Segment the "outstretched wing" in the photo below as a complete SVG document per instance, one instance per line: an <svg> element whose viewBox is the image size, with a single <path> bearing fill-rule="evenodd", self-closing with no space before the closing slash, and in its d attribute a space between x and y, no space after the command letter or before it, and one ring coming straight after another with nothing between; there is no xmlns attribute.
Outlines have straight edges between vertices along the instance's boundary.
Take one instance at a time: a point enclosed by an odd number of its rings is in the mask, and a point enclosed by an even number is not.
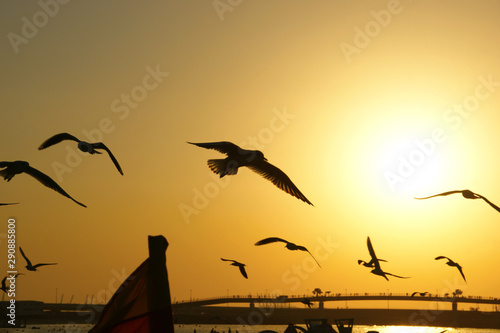
<svg viewBox="0 0 500 333"><path fill-rule="evenodd" d="M385 274L393 276L399 278L406 279L411 277L405 277L401 276L386 272L384 272Z"/></svg>
<svg viewBox="0 0 500 333"><path fill-rule="evenodd" d="M452 194L458 193L462 193L464 191L458 190L454 190L456 191L451 191L445 192L438 194L426 197L420 198L416 198L415 196L415 199L421 200L430 198L440 196L446 196Z"/></svg>
<svg viewBox="0 0 500 333"><path fill-rule="evenodd" d="M439 256L435 257L435 260L446 259L450 261L453 261L451 259L445 256Z"/></svg>
<svg viewBox="0 0 500 333"><path fill-rule="evenodd" d="M288 176L282 171L278 168L264 160L257 160L252 164L248 166L250 169L259 174L270 181L279 188L289 194L311 205L313 205L301 192L294 184Z"/></svg>
<svg viewBox="0 0 500 333"><path fill-rule="evenodd" d="M242 149L238 146L230 142L224 141L219 142L198 143L186 142L188 143L200 147L208 149L213 149L221 153L226 154L235 154Z"/></svg>
<svg viewBox="0 0 500 333"><path fill-rule="evenodd" d="M248 278L244 265L240 265L238 266L241 273L244 277L248 279Z"/></svg>
<svg viewBox="0 0 500 333"><path fill-rule="evenodd" d="M261 240L255 243L256 246L264 245L276 242L280 242L289 243L285 240L277 237L270 237Z"/></svg>
<svg viewBox="0 0 500 333"><path fill-rule="evenodd" d="M310 252L306 249L304 248L306 247L303 247L305 250L306 251L308 252L318 265L321 269L322 267L319 263Z"/></svg>
<svg viewBox="0 0 500 333"><path fill-rule="evenodd" d="M0 206L7 205L14 205L19 203L0 203Z"/></svg>
<svg viewBox="0 0 500 333"><path fill-rule="evenodd" d="M106 151L110 157L118 171L123 175L122 169L121 168L118 162L114 156L111 152L103 143L99 142L100 143L93 143L92 146L96 149L102 149L106 150Z"/></svg>
<svg viewBox="0 0 500 333"><path fill-rule="evenodd" d="M44 149L60 142L64 140L72 140L77 142L81 141L77 139L77 138L70 134L66 133L61 133L53 136L42 143L38 148L40 150Z"/></svg>
<svg viewBox="0 0 500 333"><path fill-rule="evenodd" d="M461 266L457 264L456 266L463 278L465 282L467 282L465 277Z"/></svg>
<svg viewBox="0 0 500 333"><path fill-rule="evenodd" d="M235 262L237 261L228 259L220 258L222 261L229 261L235 263L237 263Z"/></svg>
<svg viewBox="0 0 500 333"><path fill-rule="evenodd" d="M19 249L21 253L21 254L26 261L27 262L27 266L32 266L31 262L30 261L26 256L23 251L21 247L19 247Z"/></svg>
<svg viewBox="0 0 500 333"><path fill-rule="evenodd" d="M491 202L486 198L485 197L480 195L480 197L492 207L499 212L500 212L500 207L497 206Z"/></svg>
<svg viewBox="0 0 500 333"><path fill-rule="evenodd" d="M33 266L35 268L42 266L49 265L55 265L58 263L40 263Z"/></svg>
<svg viewBox="0 0 500 333"><path fill-rule="evenodd" d="M53 180L48 176L34 168L30 166L28 166L25 171L26 173L30 175L36 179L44 185L69 198L75 202L76 203L84 207L86 207L85 205L79 202L74 199L68 194Z"/></svg>

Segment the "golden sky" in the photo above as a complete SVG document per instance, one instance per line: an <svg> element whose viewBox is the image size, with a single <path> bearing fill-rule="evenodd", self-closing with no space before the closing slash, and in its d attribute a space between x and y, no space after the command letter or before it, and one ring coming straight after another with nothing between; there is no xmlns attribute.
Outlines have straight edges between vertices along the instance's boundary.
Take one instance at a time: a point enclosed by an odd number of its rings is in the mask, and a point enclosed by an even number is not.
<svg viewBox="0 0 500 333"><path fill-rule="evenodd" d="M47 0L38 2L17 1L4 4L0 16L2 24L1 70L2 120L0 161L23 160L56 180L71 196L89 207L84 209L23 173L0 185L0 202L20 202L17 206L1 206L3 269L7 267L7 219L16 219L16 240L33 262L58 262L37 272L25 272L19 252L17 268L27 274L18 278L16 298L52 302L64 295L64 301L82 302L93 295L95 303L109 298L122 280L147 257L147 236L162 234L168 239L167 263L172 300L261 293L304 294L318 287L324 291L363 293L428 291L443 294L459 288L467 295L500 297L499 214L481 200L466 200L459 194L422 201L412 199L451 190L470 189L500 204L498 143L500 122L499 1L297 1L77 1ZM190 145L185 142L230 141L244 148L261 150L269 161L284 171L315 206L310 206L282 191L245 167L235 175L220 179L205 165L208 159L225 157L221 154ZM121 177L106 154L89 156L78 153L74 142L67 141L41 151L36 148L48 137L65 131L87 142L103 141L119 161L125 174ZM367 235L388 272L412 278L383 280L356 263L358 259L368 260ZM281 243L255 247L256 241L273 235L307 247L324 268L313 266L307 253L287 251ZM468 283L463 282L457 270L433 259L441 254L462 264ZM237 260L247 265L248 281L220 257Z"/></svg>

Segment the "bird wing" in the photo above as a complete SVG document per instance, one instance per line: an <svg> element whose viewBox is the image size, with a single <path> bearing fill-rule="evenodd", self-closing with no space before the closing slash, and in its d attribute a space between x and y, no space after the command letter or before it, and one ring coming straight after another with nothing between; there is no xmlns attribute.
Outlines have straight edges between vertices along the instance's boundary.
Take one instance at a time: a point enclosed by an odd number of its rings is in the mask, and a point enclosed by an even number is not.
<svg viewBox="0 0 500 333"><path fill-rule="evenodd" d="M100 143L94 143L92 144L93 148L106 150L106 151L110 157L118 171L123 175L123 172L118 162L114 156L111 152L103 143L99 142Z"/></svg>
<svg viewBox="0 0 500 333"><path fill-rule="evenodd" d="M32 268L32 263L30 261L26 256L23 251L21 247L19 247L19 251L20 250L22 256L23 256L27 263L27 266L31 266Z"/></svg>
<svg viewBox="0 0 500 333"><path fill-rule="evenodd" d="M467 282L465 277L461 266L457 264L456 266L463 278L465 282Z"/></svg>
<svg viewBox="0 0 500 333"><path fill-rule="evenodd" d="M36 179L44 185L67 197L72 200L76 203L84 207L86 207L85 205L79 202L74 199L68 194L53 180L48 176L34 168L30 166L28 166L25 172L30 175Z"/></svg>
<svg viewBox="0 0 500 333"><path fill-rule="evenodd" d="M7 205L14 205L19 203L0 203L0 206Z"/></svg>
<svg viewBox="0 0 500 333"><path fill-rule="evenodd" d="M411 297L413 297L419 292L413 292L411 295Z"/></svg>
<svg viewBox="0 0 500 333"><path fill-rule="evenodd" d="M60 142L64 140L72 140L77 142L81 141L77 139L77 138L70 134L66 133L61 133L53 136L42 143L38 148L40 150L44 149Z"/></svg>
<svg viewBox="0 0 500 333"><path fill-rule="evenodd" d="M240 265L238 266L241 273L244 277L248 279L248 278L244 265Z"/></svg>
<svg viewBox="0 0 500 333"><path fill-rule="evenodd" d="M453 261L451 259L445 256L437 256L435 259L435 260L446 259L450 261Z"/></svg>
<svg viewBox="0 0 500 333"><path fill-rule="evenodd" d="M385 274L393 276L399 278L401 278L406 279L411 277L405 277L396 275L391 273L385 272L384 272Z"/></svg>
<svg viewBox="0 0 500 333"><path fill-rule="evenodd" d="M35 268L42 266L49 265L55 265L58 263L40 263L33 266Z"/></svg>
<svg viewBox="0 0 500 333"><path fill-rule="evenodd" d="M500 212L500 207L497 206L491 202L486 198L483 196L479 195L480 197L481 198L486 202L492 207L499 212Z"/></svg>
<svg viewBox="0 0 500 333"><path fill-rule="evenodd" d="M319 263L309 251L304 247L301 247L305 249L305 251L307 251L315 261L321 269L322 267Z"/></svg>
<svg viewBox="0 0 500 333"><path fill-rule="evenodd" d="M198 143L186 142L188 143L200 147L208 149L213 149L221 153L226 154L235 154L242 149L238 146L230 142L224 141L219 142Z"/></svg>
<svg viewBox="0 0 500 333"><path fill-rule="evenodd" d="M1 289L5 292L7 292L6 289L7 291L6 282L7 276L5 276L2 281L1 283L2 287L0 289Z"/></svg>
<svg viewBox="0 0 500 333"><path fill-rule="evenodd" d="M277 237L270 237L261 240L255 243L256 246L264 245L276 242L280 242L289 243L285 240Z"/></svg>
<svg viewBox="0 0 500 333"><path fill-rule="evenodd" d="M460 190L454 190L456 191L451 191L445 192L438 194L426 197L420 198L416 198L415 196L415 199L421 200L430 198L440 196L444 196L457 193L461 193L464 191Z"/></svg>
<svg viewBox="0 0 500 333"><path fill-rule="evenodd" d="M279 188L289 194L311 205L313 205L300 191L286 174L278 168L264 160L257 160L252 164L247 166L252 170L270 181Z"/></svg>
<svg viewBox="0 0 500 333"><path fill-rule="evenodd" d="M379 261L374 251L370 238L368 236L367 240L367 244L370 255L372 259L371 262L373 262L376 268L378 267L380 270L380 266Z"/></svg>

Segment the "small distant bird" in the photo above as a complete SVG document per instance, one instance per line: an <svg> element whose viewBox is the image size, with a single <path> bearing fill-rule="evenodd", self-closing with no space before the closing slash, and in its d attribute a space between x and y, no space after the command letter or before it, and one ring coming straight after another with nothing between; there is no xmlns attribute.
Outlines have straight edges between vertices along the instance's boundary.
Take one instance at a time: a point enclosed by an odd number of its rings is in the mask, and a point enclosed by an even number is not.
<svg viewBox="0 0 500 333"><path fill-rule="evenodd" d="M466 283L466 279L463 272L462 268L463 267L449 258L445 256L439 256L435 258L435 260L446 259L449 261L445 263L447 264L447 265L452 267L456 267L458 269L464 280Z"/></svg>
<svg viewBox="0 0 500 333"><path fill-rule="evenodd" d="M238 267L241 273L244 277L248 279L248 277L244 267L247 266L244 264L234 260L226 259L221 258L222 261L230 261L233 263L230 265Z"/></svg>
<svg viewBox="0 0 500 333"><path fill-rule="evenodd" d="M1 283L1 285L0 290L1 290L6 293L9 289L6 285L6 280L8 277L8 275L4 277ZM18 273L14 275L14 278L17 278L17 276L22 275L24 274L22 273Z"/></svg>
<svg viewBox="0 0 500 333"><path fill-rule="evenodd" d="M389 280L386 275L395 276L393 277L402 278L408 278L410 277L405 277L386 272L384 272L381 268L379 261L383 261L379 259L378 259L374 251L370 238L368 236L367 240L367 244L371 259L368 263L369 264L374 265L372 266L368 266L364 265L367 267L374 267L374 269L370 271L372 272L370 273L384 277L388 282ZM358 264L360 263L358 259Z"/></svg>
<svg viewBox="0 0 500 333"><path fill-rule="evenodd" d="M17 174L25 173L28 174L36 179L44 185L50 188L72 200L76 203L84 207L86 207L85 205L79 202L74 199L68 194L53 180L48 176L34 168L30 166L28 162L24 161L5 162L0 162L0 168L6 168L0 171L0 175L8 182Z"/></svg>
<svg viewBox="0 0 500 333"><path fill-rule="evenodd" d="M0 206L7 205L14 205L19 203L0 203Z"/></svg>
<svg viewBox="0 0 500 333"><path fill-rule="evenodd" d="M31 261L27 258L23 251L21 247L19 247L22 257L23 256L27 263L27 265L25 266L27 270L32 271L37 271L37 268L42 266L49 265L55 265L58 263L41 263L34 265L32 265Z"/></svg>
<svg viewBox="0 0 500 333"><path fill-rule="evenodd" d="M211 170L222 178L226 175L236 175L239 167L247 167L270 181L279 188L289 194L311 205L313 205L299 190L285 173L278 168L268 162L261 151L255 150L245 150L230 142L224 141L220 142L198 143L187 142L190 144L207 149L213 149L228 156L224 159L212 159L208 160L208 165Z"/></svg>
<svg viewBox="0 0 500 333"><path fill-rule="evenodd" d="M85 142L78 139L74 136L70 134L66 133L61 133L53 136L41 144L38 148L40 150L47 148L60 142L64 140L70 140L74 141L78 143L78 147L82 152L86 152L92 154L102 154L98 151L95 149L102 149L106 151L113 162L118 171L119 171L122 176L123 174L122 170L118 162L111 152L102 142L92 143Z"/></svg>
<svg viewBox="0 0 500 333"><path fill-rule="evenodd" d="M451 191L445 192L427 197L421 198L414 198L420 200L436 197L439 196L446 196L451 194L460 193L462 194L464 198L471 199L482 199L486 202L492 207L499 212L500 212L500 207L497 206L491 202L485 197L469 190L454 190L456 191Z"/></svg>
<svg viewBox="0 0 500 333"><path fill-rule="evenodd" d="M276 242L282 242L286 244L287 245L285 247L289 250L298 250L308 252L318 265L321 269L321 266L311 253L309 251L306 247L294 244L283 239L276 237L270 237L261 240L255 243L256 246L264 245Z"/></svg>
<svg viewBox="0 0 500 333"><path fill-rule="evenodd" d="M305 298L302 301L301 299L301 303L305 304L306 305L310 308L313 306L313 301L312 303L309 299Z"/></svg>
<svg viewBox="0 0 500 333"><path fill-rule="evenodd" d="M411 296L412 297L413 297L418 294L423 297L423 296L427 296L425 295L429 294L429 292L413 292Z"/></svg>

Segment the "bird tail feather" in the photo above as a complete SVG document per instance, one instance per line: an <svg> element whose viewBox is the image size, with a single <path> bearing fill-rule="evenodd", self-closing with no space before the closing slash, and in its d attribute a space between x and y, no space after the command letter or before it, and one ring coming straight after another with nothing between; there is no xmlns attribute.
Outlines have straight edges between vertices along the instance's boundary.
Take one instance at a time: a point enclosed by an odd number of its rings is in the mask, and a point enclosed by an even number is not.
<svg viewBox="0 0 500 333"><path fill-rule="evenodd" d="M233 175L237 174L238 168L238 167L237 163L231 160L223 159L210 159L212 160L208 160L208 165L211 170L215 173L220 175L220 179L226 175Z"/></svg>

